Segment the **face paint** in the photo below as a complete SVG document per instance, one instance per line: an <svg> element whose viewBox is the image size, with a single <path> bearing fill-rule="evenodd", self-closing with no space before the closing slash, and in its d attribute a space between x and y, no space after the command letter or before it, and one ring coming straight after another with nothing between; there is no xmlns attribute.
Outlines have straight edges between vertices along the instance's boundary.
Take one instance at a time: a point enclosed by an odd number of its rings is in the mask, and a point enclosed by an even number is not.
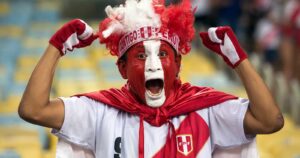
<svg viewBox="0 0 300 158"><path fill-rule="evenodd" d="M179 71L179 65L175 61L175 54L173 48L167 43L163 41L157 40L149 40L138 43L130 48L127 53L126 75L128 79L130 90L139 98L145 103L149 106L154 107L160 107L165 101L174 91L174 81L176 80L176 76Z"/></svg>
<svg viewBox="0 0 300 158"><path fill-rule="evenodd" d="M145 84L146 88L145 95L146 104L152 107L157 107L161 106L164 102L166 98L165 96L164 85L164 74L162 66L160 59L158 55L160 52L160 47L161 43L160 40L149 40L143 42L144 47L146 56L147 56L145 64L145 73L144 71L145 77Z"/></svg>

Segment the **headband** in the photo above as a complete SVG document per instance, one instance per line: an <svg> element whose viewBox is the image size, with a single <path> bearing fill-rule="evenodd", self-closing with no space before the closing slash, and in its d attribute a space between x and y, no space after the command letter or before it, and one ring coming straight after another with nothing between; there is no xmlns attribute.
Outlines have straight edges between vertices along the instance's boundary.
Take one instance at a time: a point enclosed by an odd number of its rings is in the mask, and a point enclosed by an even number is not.
<svg viewBox="0 0 300 158"><path fill-rule="evenodd" d="M169 34L169 32L165 31L166 32L161 32L160 33L159 28L152 27L150 26L145 26L147 27L142 27L126 34L120 39L118 47L119 48L118 52L118 56L119 58L132 46L137 43L142 41L149 40L157 39L165 41L168 43L178 52L179 41L180 41L178 36L175 34Z"/></svg>

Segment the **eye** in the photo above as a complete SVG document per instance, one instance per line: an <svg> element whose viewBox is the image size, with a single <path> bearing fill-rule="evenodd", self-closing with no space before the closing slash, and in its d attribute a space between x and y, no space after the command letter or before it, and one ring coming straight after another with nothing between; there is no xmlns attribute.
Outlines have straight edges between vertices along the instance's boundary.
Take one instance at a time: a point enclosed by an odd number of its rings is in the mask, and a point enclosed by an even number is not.
<svg viewBox="0 0 300 158"><path fill-rule="evenodd" d="M168 54L164 51L160 51L158 54L159 57L163 57L162 58L167 56Z"/></svg>
<svg viewBox="0 0 300 158"><path fill-rule="evenodd" d="M146 54L141 52L142 53L138 53L137 56L138 59L142 59L142 60L146 59L147 55Z"/></svg>

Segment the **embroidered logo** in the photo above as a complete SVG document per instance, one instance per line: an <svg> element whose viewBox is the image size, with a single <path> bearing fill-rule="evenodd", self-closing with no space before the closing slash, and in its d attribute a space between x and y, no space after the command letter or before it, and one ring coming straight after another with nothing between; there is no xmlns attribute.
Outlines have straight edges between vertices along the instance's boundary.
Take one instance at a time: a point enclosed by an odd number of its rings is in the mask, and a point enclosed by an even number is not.
<svg viewBox="0 0 300 158"><path fill-rule="evenodd" d="M181 153L186 156L193 151L193 144L192 135L190 134L184 134L182 135L177 135L176 137L177 147L177 151Z"/></svg>

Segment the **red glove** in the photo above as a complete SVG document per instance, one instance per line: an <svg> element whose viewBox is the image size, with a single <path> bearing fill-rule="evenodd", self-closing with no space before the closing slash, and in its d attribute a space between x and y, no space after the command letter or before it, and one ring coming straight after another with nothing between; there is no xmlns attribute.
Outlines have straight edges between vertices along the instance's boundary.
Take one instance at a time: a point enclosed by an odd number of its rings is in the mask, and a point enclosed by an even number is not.
<svg viewBox="0 0 300 158"><path fill-rule="evenodd" d="M87 24L83 21L79 19L74 19L65 24L52 36L49 42L50 43L59 50L62 56L69 52L72 52L74 48L79 48L87 46L91 44L94 40L98 38L98 35L94 35L93 33L93 29Z"/></svg>
<svg viewBox="0 0 300 158"><path fill-rule="evenodd" d="M247 54L244 51L240 46L238 41L234 34L234 33L231 28L227 26L222 26L224 27L213 27L208 29L208 32L200 32L200 36L202 39L202 43L208 48L214 52L222 56L224 61L230 66L234 68L240 64L243 60L247 58Z"/></svg>

